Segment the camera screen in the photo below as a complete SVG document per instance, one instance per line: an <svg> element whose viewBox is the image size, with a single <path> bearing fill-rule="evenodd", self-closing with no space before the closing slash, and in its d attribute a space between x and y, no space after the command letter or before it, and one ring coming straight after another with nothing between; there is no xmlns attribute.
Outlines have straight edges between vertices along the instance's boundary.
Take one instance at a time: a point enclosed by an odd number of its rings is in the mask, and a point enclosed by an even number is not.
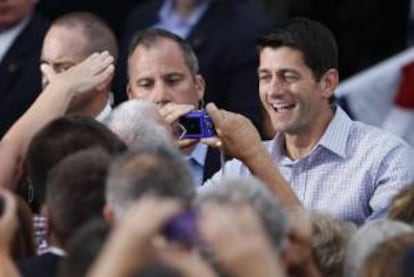
<svg viewBox="0 0 414 277"><path fill-rule="evenodd" d="M200 118L182 118L181 117L180 122L186 129L187 130L187 134L191 135L194 134L199 134L201 133Z"/></svg>

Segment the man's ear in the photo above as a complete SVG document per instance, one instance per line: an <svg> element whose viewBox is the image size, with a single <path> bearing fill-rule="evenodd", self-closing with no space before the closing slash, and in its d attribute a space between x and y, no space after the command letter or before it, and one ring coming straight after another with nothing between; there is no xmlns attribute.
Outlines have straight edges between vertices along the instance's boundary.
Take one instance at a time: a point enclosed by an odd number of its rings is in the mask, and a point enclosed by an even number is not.
<svg viewBox="0 0 414 277"><path fill-rule="evenodd" d="M322 94L322 97L328 99L333 95L339 83L339 74L337 70L332 68L325 72L321 78L320 82Z"/></svg>
<svg viewBox="0 0 414 277"><path fill-rule="evenodd" d="M114 217L115 217L113 209L107 204L104 205L102 212L104 220L107 224L112 224L114 221Z"/></svg>
<svg viewBox="0 0 414 277"><path fill-rule="evenodd" d="M126 88L126 92L127 94L128 100L130 100L134 98L132 93L132 89L129 83L128 83Z"/></svg>
<svg viewBox="0 0 414 277"><path fill-rule="evenodd" d="M203 77L199 74L198 73L195 77L195 86L197 94L198 100L201 100L203 98L205 90L205 81Z"/></svg>

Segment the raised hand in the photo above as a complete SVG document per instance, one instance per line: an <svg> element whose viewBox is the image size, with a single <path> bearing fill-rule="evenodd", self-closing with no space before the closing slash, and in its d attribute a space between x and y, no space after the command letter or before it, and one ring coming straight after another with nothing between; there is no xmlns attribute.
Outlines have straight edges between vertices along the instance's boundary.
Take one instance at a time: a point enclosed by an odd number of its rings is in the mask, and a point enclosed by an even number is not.
<svg viewBox="0 0 414 277"><path fill-rule="evenodd" d="M200 229L202 236L206 242L213 250L219 262L229 275L238 277L249 276L284 276L283 270L279 262L279 258L276 253L271 247L271 244L267 235L258 216L250 206L245 203L225 205L221 205L214 203L208 203L202 209L200 221Z"/></svg>
<svg viewBox="0 0 414 277"><path fill-rule="evenodd" d="M182 116L190 112L195 109L194 105L181 104L169 103L159 108L159 112L166 122L171 125L174 131L174 135L177 139L175 144L184 152L188 150L200 140L192 139L180 139L180 135L182 132L181 128L178 124L178 119Z"/></svg>
<svg viewBox="0 0 414 277"><path fill-rule="evenodd" d="M205 143L213 147L219 147L223 149L225 153L242 161L245 161L258 154L262 153L266 150L263 145L259 134L250 120L242 115L218 109L213 103L209 103L206 107L207 111L212 119L214 123L218 137L214 138L203 139L201 142Z"/></svg>
<svg viewBox="0 0 414 277"><path fill-rule="evenodd" d="M106 51L99 53L94 53L80 63L61 73L56 73L50 65L43 63L40 68L43 74L43 83L48 86L53 84L66 89L75 95L87 92L93 89L100 89L109 83L114 73L114 64L113 66L114 58Z"/></svg>
<svg viewBox="0 0 414 277"><path fill-rule="evenodd" d="M140 199L137 203L133 204L125 216L113 232L103 249L88 276L130 276L145 265L154 253L153 242L160 232L161 228L165 225L167 220L178 214L182 208L178 201L170 199L162 199L146 196Z"/></svg>

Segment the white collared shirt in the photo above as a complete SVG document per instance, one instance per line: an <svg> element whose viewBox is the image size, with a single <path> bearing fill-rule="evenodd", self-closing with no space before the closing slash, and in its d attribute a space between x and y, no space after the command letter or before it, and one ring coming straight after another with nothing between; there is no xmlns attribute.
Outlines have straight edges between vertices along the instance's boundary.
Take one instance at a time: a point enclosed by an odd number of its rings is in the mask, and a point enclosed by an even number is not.
<svg viewBox="0 0 414 277"><path fill-rule="evenodd" d="M100 122L104 122L104 121L110 114L112 110L111 103L111 102L112 101L108 100L105 107L104 108L94 119Z"/></svg>
<svg viewBox="0 0 414 277"><path fill-rule="evenodd" d="M186 161L189 163L193 176L195 187L200 187L203 183L204 169L205 161L206 157L208 148L206 144L198 143L191 153L191 154L185 157Z"/></svg>

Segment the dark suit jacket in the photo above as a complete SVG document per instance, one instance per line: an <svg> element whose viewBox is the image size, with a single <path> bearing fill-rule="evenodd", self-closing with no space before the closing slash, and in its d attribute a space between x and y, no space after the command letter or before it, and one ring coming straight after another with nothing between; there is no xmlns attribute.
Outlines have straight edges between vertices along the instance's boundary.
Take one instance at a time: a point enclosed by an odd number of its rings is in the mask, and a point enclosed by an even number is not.
<svg viewBox="0 0 414 277"><path fill-rule="evenodd" d="M48 24L46 20L36 15L34 15L26 27L16 39L4 57L0 65L0 138L5 132L22 113L27 109L37 96L41 90L41 73L39 69L39 63L41 50L44 36L48 28Z"/></svg>
<svg viewBox="0 0 414 277"><path fill-rule="evenodd" d="M17 264L18 269L23 277L52 277L57 276L59 262L61 261L62 257L52 253L47 253L42 255L31 258L32 259L25 260Z"/></svg>
<svg viewBox="0 0 414 277"><path fill-rule="evenodd" d="M220 170L221 166L220 156L220 152L210 147L209 147L206 155L205 166L204 164L203 182L204 182L212 177L212 175L213 175Z"/></svg>
<svg viewBox="0 0 414 277"><path fill-rule="evenodd" d="M261 117L259 111L259 102L257 80L257 59L255 47L255 41L258 36L271 27L268 21L264 19L257 7L243 0L235 0L217 1L213 0L207 11L193 29L188 38L199 60L201 73L206 81L205 103L215 102L219 107L248 116L259 129L261 125ZM125 88L126 84L126 60L130 41L135 32L152 26L159 21L158 12L164 0L153 0L136 8L131 14L127 22L119 60L115 91L115 96L118 103L126 98Z"/></svg>
<svg viewBox="0 0 414 277"><path fill-rule="evenodd" d="M410 0L388 1L390 0L339 0L335 1L327 0L289 0L295 2L300 8L298 11L292 10L291 14L309 17L320 21L330 28L337 39L339 52L339 66L341 79L344 79L381 61L403 50L407 47L408 23Z"/></svg>

